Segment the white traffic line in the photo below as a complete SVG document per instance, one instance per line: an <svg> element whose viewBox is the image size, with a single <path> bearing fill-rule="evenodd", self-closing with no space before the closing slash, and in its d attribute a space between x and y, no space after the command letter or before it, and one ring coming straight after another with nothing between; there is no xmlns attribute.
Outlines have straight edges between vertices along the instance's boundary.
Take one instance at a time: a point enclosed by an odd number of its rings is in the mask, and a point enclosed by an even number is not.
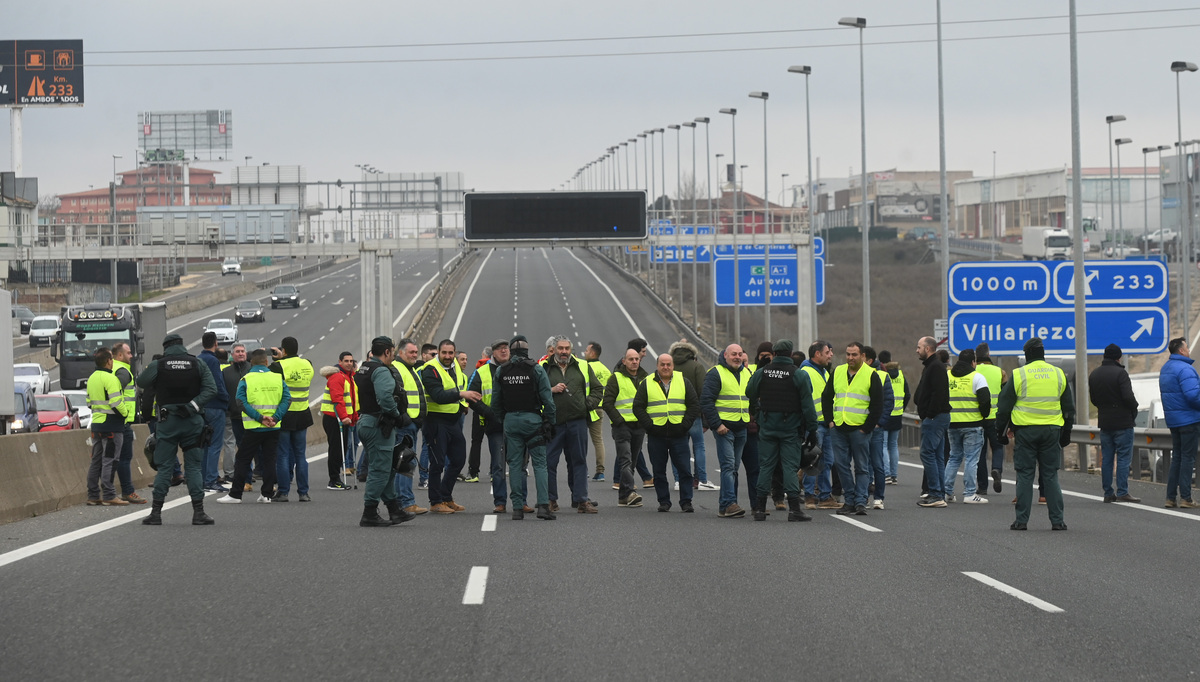
<svg viewBox="0 0 1200 682"><path fill-rule="evenodd" d="M605 289L624 316L639 338L645 339L646 335L642 332L619 299L615 295L611 289L589 266L576 256L572 249L567 251L585 270L590 273L601 286ZM655 351L648 343L647 348L647 352L649 356L656 357Z"/></svg>
<svg viewBox="0 0 1200 682"><path fill-rule="evenodd" d="M852 518L835 514L830 514L831 517L870 532L883 532L882 529L877 528Z"/></svg>
<svg viewBox="0 0 1200 682"><path fill-rule="evenodd" d="M1017 598L1048 613L1063 613L1064 610L1052 604L1011 586L978 572L964 571L963 574L969 577L1004 593Z"/></svg>
<svg viewBox="0 0 1200 682"><path fill-rule="evenodd" d="M425 289L438 278L439 274L436 272L418 291L412 298L409 303L397 316L393 321L391 326L394 328L404 317L415 303L419 300L421 300L421 296ZM452 258L445 264L444 268L448 266L461 256L461 253ZM420 276L421 272L416 272L413 276ZM359 307L355 304L354 309Z"/></svg>
<svg viewBox="0 0 1200 682"><path fill-rule="evenodd" d="M481 532L488 532L495 531L497 526L497 516L493 514L483 517Z"/></svg>
<svg viewBox="0 0 1200 682"><path fill-rule="evenodd" d="M489 568L485 566L473 566L469 575L462 602L465 605L474 605L483 604Z"/></svg>
<svg viewBox="0 0 1200 682"><path fill-rule="evenodd" d="M1194 521L1200 521L1200 515L1174 510L1142 503L1127 503L1117 502L1112 505L1182 518ZM1065 490L1062 490L1063 496L1099 502L1104 501L1102 496ZM900 462L901 465L918 469L923 469L922 465L905 462ZM1016 487L1016 480L1002 479L1004 484ZM958 476L963 476L962 472L958 472Z"/></svg>
<svg viewBox="0 0 1200 682"><path fill-rule="evenodd" d="M87 537L145 518L151 512L147 507L112 519L29 545L0 555L0 567L4 566ZM166 502L163 506L163 511L191 503L191 498L185 494L180 498ZM320 461L328 456L327 452L306 458L309 463ZM214 492L205 492L205 497L217 494Z"/></svg>
<svg viewBox="0 0 1200 682"><path fill-rule="evenodd" d="M491 249L478 268L475 276L469 286L461 305L454 324L448 338L453 339L457 338L457 332L468 306L468 303L475 287L483 271L491 257L495 253L495 249Z"/></svg>

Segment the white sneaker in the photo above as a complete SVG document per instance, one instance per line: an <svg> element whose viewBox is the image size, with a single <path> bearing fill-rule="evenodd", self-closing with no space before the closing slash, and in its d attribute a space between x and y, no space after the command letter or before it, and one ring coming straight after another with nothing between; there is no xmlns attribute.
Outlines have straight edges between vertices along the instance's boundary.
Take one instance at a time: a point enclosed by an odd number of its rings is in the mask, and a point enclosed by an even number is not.
<svg viewBox="0 0 1200 682"><path fill-rule="evenodd" d="M260 494L255 502L262 504L268 504L272 502L271 499Z"/></svg>
<svg viewBox="0 0 1200 682"><path fill-rule="evenodd" d="M945 495L944 500L948 503L953 503L957 502L956 496L952 495Z"/></svg>
<svg viewBox="0 0 1200 682"><path fill-rule="evenodd" d="M711 482L700 482L698 488L700 490L715 491L720 491L720 486Z"/></svg>
<svg viewBox="0 0 1200 682"><path fill-rule="evenodd" d="M239 498L235 498L227 494L227 495L217 499L216 502L224 504L239 504L243 501Z"/></svg>
<svg viewBox="0 0 1200 682"><path fill-rule="evenodd" d="M676 482L674 484L674 490L677 491L679 490L679 484L680 483Z"/></svg>
<svg viewBox="0 0 1200 682"><path fill-rule="evenodd" d="M878 500L878 499L874 501L872 508L876 510L884 510L884 504L883 500Z"/></svg>
<svg viewBox="0 0 1200 682"><path fill-rule="evenodd" d="M977 494L973 496L968 498L964 497L963 502L967 504L988 504L988 499Z"/></svg>

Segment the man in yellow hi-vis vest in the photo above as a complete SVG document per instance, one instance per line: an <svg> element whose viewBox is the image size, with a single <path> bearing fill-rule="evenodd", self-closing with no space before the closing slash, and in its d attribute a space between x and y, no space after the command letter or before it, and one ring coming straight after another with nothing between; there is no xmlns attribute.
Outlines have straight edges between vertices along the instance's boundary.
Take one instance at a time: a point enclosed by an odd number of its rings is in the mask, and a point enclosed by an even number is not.
<svg viewBox="0 0 1200 682"><path fill-rule="evenodd" d="M840 515L867 515L866 502L870 481L869 451L871 434L878 424L884 407L882 383L878 373L866 365L862 343L855 341L846 346L846 363L834 369L822 395L822 413L830 432L837 467L844 494L844 504L835 512Z"/></svg>
<svg viewBox="0 0 1200 682"><path fill-rule="evenodd" d="M456 359L456 347L453 341L446 339L438 343L438 355L423 366L420 374L426 397L428 414L424 426L424 436L430 443L429 490L430 510L435 513L448 514L466 509L454 501L453 494L455 483L466 462L466 445L462 430L467 402L481 400L482 396L479 392L467 390L467 379Z"/></svg>
<svg viewBox="0 0 1200 682"><path fill-rule="evenodd" d="M1023 345L1027 364L1013 372L1012 378L1000 392L997 425L1002 443L1006 443L1010 431L1015 435L1014 466L1018 476L1017 489L1016 517L1010 528L1014 530L1026 530L1031 509L1034 473L1040 468L1043 494L1046 499L1052 530L1067 530L1063 515L1063 498L1058 479L1058 470L1061 466L1063 448L1069 443L1075 412L1071 388L1062 370L1044 361L1045 350L1041 338L1034 337Z"/></svg>
<svg viewBox="0 0 1200 682"><path fill-rule="evenodd" d="M306 430L314 424L308 403L310 386L315 375L314 369L309 361L298 356L298 340L290 336L283 339L279 348L274 349L276 360L270 367L271 371L282 374L290 392L291 398L290 408L281 423L277 456L277 491L273 501L280 502L287 501L293 474L295 478L299 502L310 502L309 494L308 467L306 456Z"/></svg>
<svg viewBox="0 0 1200 682"><path fill-rule="evenodd" d="M257 503L270 503L274 494L276 473L275 462L281 423L291 406L291 393L282 376L269 370L270 354L265 349L259 348L250 353L251 368L239 381L235 394L240 410L239 419L244 434L235 456L233 483L228 494L218 499L217 503L236 504L241 502L246 482L251 481L250 464L257 460L262 474L262 486Z"/></svg>
<svg viewBox="0 0 1200 682"><path fill-rule="evenodd" d="M688 445L691 426L700 415L698 392L689 380L674 371L673 357L669 354L661 354L658 359L656 372L641 382L634 397L633 412L647 433L647 447L653 471L655 492L659 503L658 512L669 512L671 508L670 487L667 481L666 469L668 460L676 467L680 477L679 495L681 512L694 512L693 503L692 470Z"/></svg>

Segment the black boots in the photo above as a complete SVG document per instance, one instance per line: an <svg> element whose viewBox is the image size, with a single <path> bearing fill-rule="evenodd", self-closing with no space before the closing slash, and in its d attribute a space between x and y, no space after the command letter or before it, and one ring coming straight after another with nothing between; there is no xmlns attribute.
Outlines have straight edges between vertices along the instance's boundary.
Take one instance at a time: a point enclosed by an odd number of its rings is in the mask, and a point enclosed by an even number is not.
<svg viewBox="0 0 1200 682"><path fill-rule="evenodd" d="M519 506L514 503L513 507L512 516L511 515L512 520L523 520L524 516L524 506L523 504Z"/></svg>
<svg viewBox="0 0 1200 682"><path fill-rule="evenodd" d="M396 499L391 501L385 502L389 515L389 524L396 525L414 519L417 514L403 510Z"/></svg>
<svg viewBox="0 0 1200 682"><path fill-rule="evenodd" d="M193 514L192 525L214 525L216 521L205 513L203 505L203 500L192 500Z"/></svg>
<svg viewBox="0 0 1200 682"><path fill-rule="evenodd" d="M760 496L755 499L752 511L754 520L757 521L765 521L767 516L766 509L766 496Z"/></svg>
<svg viewBox="0 0 1200 682"><path fill-rule="evenodd" d="M378 503L368 503L364 505L364 511L359 523L360 527L385 527L393 524L389 519L385 519L380 516L378 508Z"/></svg>
<svg viewBox="0 0 1200 682"><path fill-rule="evenodd" d="M557 518L555 514L551 512L548 504L539 504L537 507L537 518L545 520L554 520Z"/></svg>
<svg viewBox="0 0 1200 682"><path fill-rule="evenodd" d="M161 511L165 500L152 499L152 507L149 516L142 520L142 525L162 525Z"/></svg>
<svg viewBox="0 0 1200 682"><path fill-rule="evenodd" d="M788 519L789 522L800 522L811 521L812 517L806 514L803 510L800 498L797 496L793 497L789 496L787 500L789 508Z"/></svg>

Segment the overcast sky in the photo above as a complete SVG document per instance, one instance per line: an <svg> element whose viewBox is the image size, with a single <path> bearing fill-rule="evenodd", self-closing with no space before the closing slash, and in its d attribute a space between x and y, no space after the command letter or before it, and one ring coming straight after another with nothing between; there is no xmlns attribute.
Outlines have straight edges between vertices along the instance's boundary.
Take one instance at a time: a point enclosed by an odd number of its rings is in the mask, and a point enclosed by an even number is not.
<svg viewBox="0 0 1200 682"><path fill-rule="evenodd" d="M27 109L24 116L24 175L39 177L42 194L76 191L109 182L113 154L124 155L118 167L132 167L139 111L232 109L235 123L234 158L306 166L309 180L358 177L357 163L395 172L462 171L467 186L482 190L558 189L581 166L643 130L710 116L712 153L731 153L731 120L717 109L736 107L738 164L747 164L746 191L762 192L763 103L747 93L767 90L770 194L779 200L780 174L801 185L805 172L804 76L786 73L788 65L811 64L813 152L825 178L860 170L857 30L836 26L841 16L866 17L867 170L937 170L938 162L935 4L933 0L757 0L746 2L676 0L376 2L213 0L202 2L5 2L2 39L82 38L86 57L86 104L81 108ZM991 175L994 150L998 174L1070 164L1068 5L1065 0L1008 0L1004 3L945 0L943 20L948 167ZM1134 139L1121 161L1141 167L1141 148L1176 140L1174 60L1200 61L1200 0L1079 0L1080 92L1084 166L1108 166L1106 114L1128 116L1112 133ZM1183 138L1200 138L1200 72L1182 75ZM674 187L675 135L667 136L668 186ZM0 138L0 168L11 170L10 138ZM683 135L684 173L691 171L690 135ZM698 162L703 182L703 126L699 127ZM227 174L233 164L205 164ZM326 47L335 49L210 51ZM368 64L329 63L380 59Z"/></svg>

